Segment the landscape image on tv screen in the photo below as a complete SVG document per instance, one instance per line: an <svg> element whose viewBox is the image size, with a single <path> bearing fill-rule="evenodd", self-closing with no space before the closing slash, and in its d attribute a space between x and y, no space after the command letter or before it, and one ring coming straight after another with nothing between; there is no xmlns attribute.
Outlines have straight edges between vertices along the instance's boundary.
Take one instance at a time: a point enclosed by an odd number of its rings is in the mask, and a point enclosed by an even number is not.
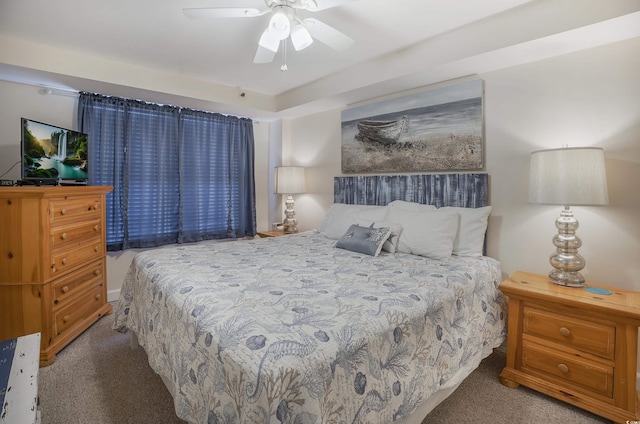
<svg viewBox="0 0 640 424"><path fill-rule="evenodd" d="M22 179L64 179L87 180L87 135L71 130L23 118L22 123L22 152L23 156Z"/></svg>

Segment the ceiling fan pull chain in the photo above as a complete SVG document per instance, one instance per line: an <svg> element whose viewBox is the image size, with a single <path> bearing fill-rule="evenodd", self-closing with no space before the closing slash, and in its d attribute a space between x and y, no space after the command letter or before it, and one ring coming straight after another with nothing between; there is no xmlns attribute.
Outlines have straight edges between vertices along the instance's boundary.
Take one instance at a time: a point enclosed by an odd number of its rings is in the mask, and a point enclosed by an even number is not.
<svg viewBox="0 0 640 424"><path fill-rule="evenodd" d="M287 42L286 38L285 40L282 40L283 46L282 55L283 59L283 63L280 69L283 73L284 72L288 70L286 62L287 58Z"/></svg>

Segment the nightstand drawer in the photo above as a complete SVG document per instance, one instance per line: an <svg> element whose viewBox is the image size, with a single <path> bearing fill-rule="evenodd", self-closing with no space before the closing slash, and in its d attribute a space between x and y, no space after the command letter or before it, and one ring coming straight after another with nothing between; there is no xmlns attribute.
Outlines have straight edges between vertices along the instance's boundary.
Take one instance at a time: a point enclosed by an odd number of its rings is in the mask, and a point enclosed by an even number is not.
<svg viewBox="0 0 640 424"><path fill-rule="evenodd" d="M538 337L570 347L578 350L609 359L613 359L615 354L615 326L603 324L535 308L524 306L523 333Z"/></svg>
<svg viewBox="0 0 640 424"><path fill-rule="evenodd" d="M537 344L523 341L522 369L532 373L538 372L546 376L562 380L562 382L590 391L609 398L613 398L613 367L579 357L562 353Z"/></svg>

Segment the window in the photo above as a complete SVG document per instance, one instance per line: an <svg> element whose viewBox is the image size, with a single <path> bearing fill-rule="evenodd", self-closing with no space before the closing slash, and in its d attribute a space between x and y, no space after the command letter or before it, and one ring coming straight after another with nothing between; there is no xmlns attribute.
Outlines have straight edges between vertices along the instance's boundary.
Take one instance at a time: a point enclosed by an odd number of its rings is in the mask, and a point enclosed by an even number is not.
<svg viewBox="0 0 640 424"><path fill-rule="evenodd" d="M107 196L107 250L151 247L174 243L191 242L210 239L252 236L256 234L253 127L250 119L224 115L83 92L80 96L78 112L79 129L89 135L89 183L95 185L113 185L115 190Z"/></svg>

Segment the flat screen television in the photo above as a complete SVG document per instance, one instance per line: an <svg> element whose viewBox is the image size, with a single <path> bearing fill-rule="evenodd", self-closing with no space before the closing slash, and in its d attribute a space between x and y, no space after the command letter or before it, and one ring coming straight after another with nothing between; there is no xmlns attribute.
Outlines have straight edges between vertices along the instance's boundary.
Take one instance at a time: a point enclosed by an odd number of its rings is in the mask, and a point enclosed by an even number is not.
<svg viewBox="0 0 640 424"><path fill-rule="evenodd" d="M22 129L21 149L22 157L22 179L24 184L34 184L38 185L53 184L86 184L88 177L88 135L76 131L28 119L23 117L21 121Z"/></svg>

